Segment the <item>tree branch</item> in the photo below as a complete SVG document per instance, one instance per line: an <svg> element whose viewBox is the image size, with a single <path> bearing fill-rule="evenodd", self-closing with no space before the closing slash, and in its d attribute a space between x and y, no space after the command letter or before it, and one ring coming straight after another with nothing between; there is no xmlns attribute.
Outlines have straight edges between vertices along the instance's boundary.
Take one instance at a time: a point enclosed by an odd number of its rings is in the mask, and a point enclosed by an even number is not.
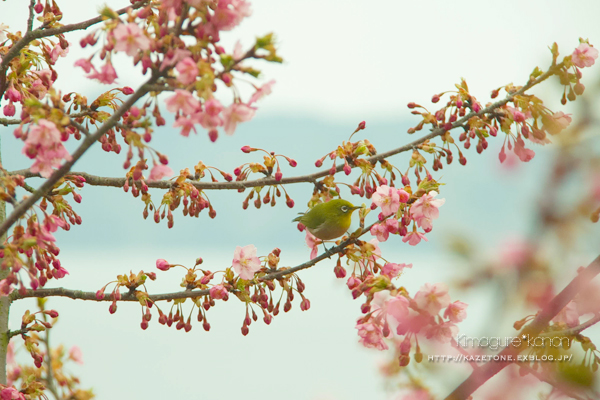
<svg viewBox="0 0 600 400"><path fill-rule="evenodd" d="M135 102L146 94L148 90L144 84L126 100L104 124L92 135L86 136L82 143L71 156L71 160L67 161L57 170L30 196L18 203L11 214L0 224L0 235L6 233L11 226L20 218L42 197L47 194L60 179L67 175L71 168L96 141L117 123L121 117ZM151 77L145 84L153 84L160 76L158 72L153 72Z"/></svg>
<svg viewBox="0 0 600 400"><path fill-rule="evenodd" d="M246 181L224 182L190 182L199 190L237 190L261 186L269 186L299 183L316 183L317 179L327 176L331 170L326 169L312 174L292 177L285 177L278 181L272 177ZM476 113L472 112L453 123L451 129L461 127L471 119L489 113L506 104L519 95L553 75L552 68L538 78L530 82L517 91L509 95L504 99L494 103ZM412 150L426 141L444 134L447 131L443 128L435 128L428 134L403 146L364 159L373 164L391 156ZM86 184L94 186L116 187L120 188L124 186L126 178L108 177L103 177L81 172L72 172L71 175L79 175L86 179ZM169 180L146 182L149 188L170 189L174 183ZM39 177L38 173L33 173L28 169L8 172L12 175L21 175L26 178ZM336 172L342 171L344 166L341 164L336 167ZM155 89L157 85L148 85L149 90Z"/></svg>
<svg viewBox="0 0 600 400"><path fill-rule="evenodd" d="M28 29L25 35L16 43L9 50L3 57L0 63L0 97L2 97L6 89L6 73L11 61L20 54L21 50L34 40L42 38L61 34L77 30L84 30L91 26L104 21L104 17L100 16L78 23L66 25L59 27L46 29L44 25L34 30ZM130 9L136 9L146 5L147 1L140 1L134 4L115 11L118 15L126 13ZM28 27L33 24L31 11L32 9L30 5L30 21L28 21Z"/></svg>
<svg viewBox="0 0 600 400"><path fill-rule="evenodd" d="M594 325L600 321L600 314L596 314L595 316L591 318L587 321L581 324L571 328L563 330L557 331L546 332L538 335L544 337L558 337L573 336L578 334L584 330Z"/></svg>
<svg viewBox="0 0 600 400"><path fill-rule="evenodd" d="M327 251L308 261L291 268L281 268L275 272L271 272L254 279L253 284L262 282L275 280L313 266L319 262L336 254L339 253L351 244L357 242L359 237L369 232L374 223L366 228L357 236L351 236L336 246L331 247ZM43 288L35 290L27 289L23 294L16 290L8 296L10 302L25 298L54 297L66 297L78 300L103 301L114 301L113 295L105 295L103 299L97 300L95 292L88 292L63 288ZM200 290L192 290L177 292L149 295L148 298L153 301L163 301L199 297L209 295L209 289L204 289ZM126 301L137 302L139 301L135 294L129 292L121 295L119 301Z"/></svg>
<svg viewBox="0 0 600 400"><path fill-rule="evenodd" d="M524 335L537 336L562 309L573 299L575 295L597 275L600 273L600 255L593 262L584 269L558 294L539 312L532 322L523 328L518 336ZM475 392L478 388L504 368L513 362L510 361L488 362L476 370L447 397L446 400L465 400ZM505 359L510 359L519 354L523 347L512 347L508 346L498 355L503 356L513 356Z"/></svg>

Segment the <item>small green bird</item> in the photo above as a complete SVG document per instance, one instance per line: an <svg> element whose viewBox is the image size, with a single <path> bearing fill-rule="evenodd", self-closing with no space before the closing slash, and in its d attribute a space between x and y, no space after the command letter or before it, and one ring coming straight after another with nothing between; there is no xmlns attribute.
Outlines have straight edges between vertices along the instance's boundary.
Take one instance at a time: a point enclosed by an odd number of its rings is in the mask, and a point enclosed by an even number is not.
<svg viewBox="0 0 600 400"><path fill-rule="evenodd" d="M343 235L350 228L352 212L357 209L363 206L355 206L351 203L342 199L336 199L325 203L321 203L314 206L307 212L299 216L292 221L301 223L306 227L309 232L319 239L326 240L334 239Z"/></svg>

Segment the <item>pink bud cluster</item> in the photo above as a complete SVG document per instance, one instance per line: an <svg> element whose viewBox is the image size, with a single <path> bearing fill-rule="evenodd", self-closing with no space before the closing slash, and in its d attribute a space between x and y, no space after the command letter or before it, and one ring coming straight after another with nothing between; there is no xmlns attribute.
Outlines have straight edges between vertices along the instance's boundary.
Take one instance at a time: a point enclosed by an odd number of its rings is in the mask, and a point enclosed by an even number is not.
<svg viewBox="0 0 600 400"><path fill-rule="evenodd" d="M241 150L245 153L250 153L260 151L265 153L262 164L253 162L249 163L245 163L234 169L234 174L236 177L236 182L242 182L248 180L250 174L259 173L267 177L273 176L277 182L281 181L283 177L279 158L284 158L291 167L296 167L298 162L287 156L273 152L269 152L263 149L247 146L243 146ZM243 209L247 209L250 201L257 195L253 205L258 209L263 204L269 204L273 207L276 203L276 197L282 197L282 190L286 200L286 205L291 208L294 206L294 202L288 194L283 185L268 185L265 194L261 199L260 191L264 188L252 189L245 199L242 204ZM245 189L238 189L239 193L244 192Z"/></svg>

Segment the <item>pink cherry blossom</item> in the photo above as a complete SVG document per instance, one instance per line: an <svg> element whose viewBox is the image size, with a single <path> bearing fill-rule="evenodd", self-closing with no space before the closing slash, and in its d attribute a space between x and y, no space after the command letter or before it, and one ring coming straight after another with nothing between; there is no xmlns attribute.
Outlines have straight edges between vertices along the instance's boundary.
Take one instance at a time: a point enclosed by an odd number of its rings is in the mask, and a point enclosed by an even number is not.
<svg viewBox="0 0 600 400"><path fill-rule="evenodd" d="M137 24L133 23L124 24L122 23L117 26L112 32L116 42L114 49L117 51L123 51L130 56L136 56L140 50L142 51L150 48L150 39L144 35L143 31Z"/></svg>
<svg viewBox="0 0 600 400"><path fill-rule="evenodd" d="M83 364L83 360L82 353L81 349L77 346L73 346L69 351L69 358L75 362L79 364Z"/></svg>
<svg viewBox="0 0 600 400"><path fill-rule="evenodd" d="M199 71L196 62L190 57L186 57L177 63L175 68L178 73L177 80L184 84L190 84L196 81Z"/></svg>
<svg viewBox="0 0 600 400"><path fill-rule="evenodd" d="M311 260L315 258L317 256L318 250L318 245L322 243L322 241L313 235L307 230L306 231L305 242L311 250L310 257Z"/></svg>
<svg viewBox="0 0 600 400"><path fill-rule="evenodd" d="M239 275L241 279L250 280L253 278L256 271L260 270L261 266L260 259L256 256L257 248L253 245L248 245L243 247L237 246L235 250L232 265L234 269Z"/></svg>
<svg viewBox="0 0 600 400"><path fill-rule="evenodd" d="M381 271L381 274L385 275L391 278L395 278L396 277L402 272L404 268L412 268L412 264L408 264L400 263L402 264L390 263L386 263L383 267Z"/></svg>
<svg viewBox="0 0 600 400"><path fill-rule="evenodd" d="M579 313L577 309L577 304L573 301L571 301L551 320L555 323L561 323L565 324L569 327L574 327L579 325Z"/></svg>
<svg viewBox="0 0 600 400"><path fill-rule="evenodd" d="M411 206L410 211L412 217L420 227L422 223L426 223L425 221L421 222L422 219L429 219L429 225L431 220L437 219L439 216L439 208L445 203L445 199L434 199L439 194L433 190L426 194L422 196Z"/></svg>
<svg viewBox="0 0 600 400"><path fill-rule="evenodd" d="M251 15L250 4L244 0L222 0L218 2L218 7L210 20L212 27L217 31L227 31L232 29L238 25L244 17L247 17Z"/></svg>
<svg viewBox="0 0 600 400"><path fill-rule="evenodd" d="M100 72L94 69L94 72L86 76L87 78L92 79L96 79L105 84L110 84L114 83L117 77L116 71L110 62L108 62L102 66Z"/></svg>
<svg viewBox="0 0 600 400"><path fill-rule="evenodd" d="M441 309L447 307L450 303L450 296L448 293L448 286L443 283L439 283L433 284L427 283L414 295L414 300L419 308L420 309L426 311L432 315L437 315Z"/></svg>
<svg viewBox="0 0 600 400"><path fill-rule="evenodd" d="M238 123L248 121L253 118L255 113L255 109L245 104L241 103L234 103L223 110L224 128L226 134L231 135L233 134L236 128Z"/></svg>
<svg viewBox="0 0 600 400"><path fill-rule="evenodd" d="M521 136L519 136L515 142L514 147L514 152L519 158L522 162L527 162L534 158L535 154L533 150L525 148L525 144Z"/></svg>
<svg viewBox="0 0 600 400"><path fill-rule="evenodd" d="M198 123L196 116L187 117L181 116L174 121L173 127L180 127L182 128L180 132L182 136L188 137L192 129L196 134L195 124Z"/></svg>
<svg viewBox="0 0 600 400"><path fill-rule="evenodd" d="M184 114L190 115L194 113L200 106L199 102L190 92L185 90L178 89L174 91L174 95L169 97L165 101L166 107L168 111L176 113L177 112L181 112Z"/></svg>
<svg viewBox="0 0 600 400"><path fill-rule="evenodd" d="M66 57L69 51L69 46L66 47L68 48L63 49L59 42L59 44L54 45L54 47L50 52L50 58L51 64L55 64L59 57Z"/></svg>
<svg viewBox="0 0 600 400"><path fill-rule="evenodd" d="M406 202L410 197L407 192L402 189L393 188L386 185L383 185L378 187L376 191L372 197L373 204L381 208L383 215L390 215L396 213L398 210L401 202Z"/></svg>
<svg viewBox="0 0 600 400"><path fill-rule="evenodd" d="M19 392L16 388L11 386L12 387L7 387L3 388L0 392L0 399L5 400L24 400L26 399L23 393Z"/></svg>
<svg viewBox="0 0 600 400"><path fill-rule="evenodd" d="M78 66L82 68L85 72L86 73L90 73L93 68L93 64L91 63L89 59L78 59L74 64L74 66Z"/></svg>
<svg viewBox="0 0 600 400"><path fill-rule="evenodd" d="M219 299L224 299L228 297L228 291L223 285L219 284L212 287L209 292L211 298L216 300Z"/></svg>
<svg viewBox="0 0 600 400"><path fill-rule="evenodd" d="M593 65L598 57L598 50L586 43L581 43L574 51L572 54L572 61L575 66L582 68L589 67Z"/></svg>
<svg viewBox="0 0 600 400"><path fill-rule="evenodd" d="M152 168L149 176L148 181L155 181L163 179L164 177L168 177L174 174L171 168L166 165L160 164L161 163L157 164L154 164L153 168Z"/></svg>
<svg viewBox="0 0 600 400"><path fill-rule="evenodd" d="M378 241L380 242L384 242L388 239L389 235L389 233L385 223L381 223L379 224L375 224L371 227L370 231L371 235L376 236Z"/></svg>
<svg viewBox="0 0 600 400"><path fill-rule="evenodd" d="M223 107L221 103L215 98L211 98L204 103L204 111L197 114L198 122L206 129L213 129L219 126L223 126L223 119L218 115L223 111Z"/></svg>
<svg viewBox="0 0 600 400"><path fill-rule="evenodd" d="M386 308L388 315L394 318L398 322L405 321L409 314L409 302L407 298L401 295L397 295L396 297L393 297L386 302Z"/></svg>
<svg viewBox="0 0 600 400"><path fill-rule="evenodd" d="M363 324L357 324L356 327L359 331L358 333L360 337L359 343L368 348L374 348L380 350L384 350L389 349L387 345L383 340L383 336L381 328L371 323L365 323Z"/></svg>
<svg viewBox="0 0 600 400"><path fill-rule="evenodd" d="M454 323L448 322L444 322L440 324L432 324L425 328L425 335L428 339L432 339L444 344L451 342L452 338L456 337L458 333L458 327Z"/></svg>
<svg viewBox="0 0 600 400"><path fill-rule="evenodd" d="M466 317L466 309L468 304L460 301L456 301L448 305L448 306L444 312L443 316L448 319L452 322L457 323L463 321Z"/></svg>
<svg viewBox="0 0 600 400"><path fill-rule="evenodd" d="M272 91L272 86L276 83L274 82L276 81L272 80L270 81L259 88L256 91L251 97L248 103L249 105L259 100L265 96L269 95Z"/></svg>
<svg viewBox="0 0 600 400"><path fill-rule="evenodd" d="M174 65L184 58L191 56L191 52L189 50L176 48L178 49L168 52L162 62L160 68L161 72L165 68Z"/></svg>
<svg viewBox="0 0 600 400"><path fill-rule="evenodd" d="M402 240L405 244L408 241L409 245L416 246L422 240L428 241L428 240L424 234L416 231L413 231L409 232L404 236Z"/></svg>
<svg viewBox="0 0 600 400"><path fill-rule="evenodd" d="M29 145L36 146L38 145L45 148L49 148L55 144L61 142L61 134L54 123L45 119L39 119L36 125L31 126L28 134L25 143Z"/></svg>

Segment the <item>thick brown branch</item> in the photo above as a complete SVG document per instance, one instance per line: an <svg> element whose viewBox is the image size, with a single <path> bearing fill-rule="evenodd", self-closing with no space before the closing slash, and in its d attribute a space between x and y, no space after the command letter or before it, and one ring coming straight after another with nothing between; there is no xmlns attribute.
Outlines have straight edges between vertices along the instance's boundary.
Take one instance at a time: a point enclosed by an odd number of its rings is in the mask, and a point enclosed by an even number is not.
<svg viewBox="0 0 600 400"><path fill-rule="evenodd" d="M534 320L521 331L518 336L524 335L537 336L562 309L573 299L575 295L597 275L600 273L600 255L593 262L584 269L558 294L538 313ZM498 362L489 362L477 369L449 395L445 400L465 400L475 392L478 388L512 362L508 361L502 361ZM511 359L515 360L521 349L509 346L504 349L499 356L507 356L506 359Z"/></svg>

